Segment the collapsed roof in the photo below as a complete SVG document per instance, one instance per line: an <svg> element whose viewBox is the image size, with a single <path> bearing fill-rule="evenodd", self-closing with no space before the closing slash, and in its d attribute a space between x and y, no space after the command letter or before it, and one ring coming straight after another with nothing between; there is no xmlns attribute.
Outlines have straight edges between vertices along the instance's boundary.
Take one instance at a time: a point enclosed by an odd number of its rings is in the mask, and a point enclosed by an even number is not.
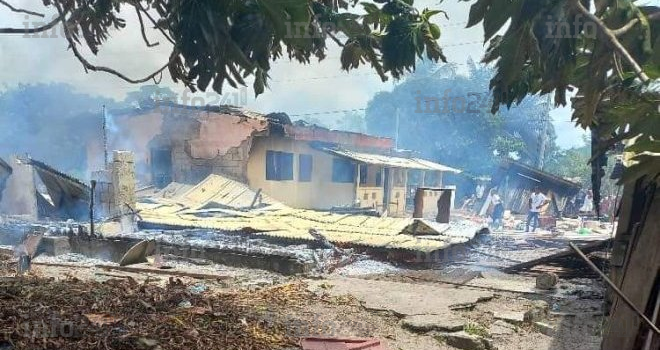
<svg viewBox="0 0 660 350"><path fill-rule="evenodd" d="M324 234L334 244L372 248L406 250L415 252L430 253L447 248L455 244L466 243L475 236L478 228L458 231L452 230L451 224L441 224L421 219L381 218L371 216L342 214L302 209L295 209L278 202L264 194L252 190L243 184L218 175L211 175L200 183L186 191L178 191L176 184L172 186L168 196L161 195L143 200L137 204L142 218L140 225L145 228L203 228L231 232L250 234L271 238L294 241L315 241L314 237L309 234L309 230L313 228Z"/></svg>

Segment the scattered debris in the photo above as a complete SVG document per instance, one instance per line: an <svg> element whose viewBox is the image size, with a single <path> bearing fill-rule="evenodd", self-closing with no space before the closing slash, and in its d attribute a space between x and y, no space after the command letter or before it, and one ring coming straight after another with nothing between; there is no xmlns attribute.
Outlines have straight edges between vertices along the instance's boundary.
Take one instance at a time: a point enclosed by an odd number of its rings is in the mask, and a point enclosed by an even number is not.
<svg viewBox="0 0 660 350"><path fill-rule="evenodd" d="M143 268L139 267L123 266L97 265L94 267L107 270L114 270L128 272L166 275L182 277L188 277L200 279L209 279L218 280L229 279L232 277L228 276L215 274L206 274L190 272L186 271L164 270L145 267Z"/></svg>
<svg viewBox="0 0 660 350"><path fill-rule="evenodd" d="M563 278L596 276L586 263L584 263L572 249L564 249L561 252L540 258L518 264L505 268L501 271L508 273L522 273L536 271L536 273L549 272L553 272L557 274L561 273ZM595 253L604 250L612 244L612 239L605 239L607 240L589 243L580 247L585 254ZM601 259L602 264L608 264L607 259ZM594 257L598 257L597 253Z"/></svg>
<svg viewBox="0 0 660 350"><path fill-rule="evenodd" d="M451 333L441 333L438 337L448 345L464 350L494 350L494 346L492 345L491 341L480 336L470 334L464 331L459 332Z"/></svg>
<svg viewBox="0 0 660 350"><path fill-rule="evenodd" d="M525 314L522 312L503 311L494 312L494 318L497 320L501 320L516 326L519 326L523 324L525 320Z"/></svg>
<svg viewBox="0 0 660 350"><path fill-rule="evenodd" d="M349 338L345 339L339 338L312 338L308 337L301 340L301 345L303 350L316 350L335 349L339 350L342 349L349 350L353 349L368 350L386 350L386 347L377 339L369 339Z"/></svg>
<svg viewBox="0 0 660 350"><path fill-rule="evenodd" d="M136 244L127 251L124 255L119 262L119 266L124 266L141 263L147 262L147 256L151 255L155 251L156 247L156 242L153 240L145 240Z"/></svg>
<svg viewBox="0 0 660 350"><path fill-rule="evenodd" d="M511 335L518 332L518 327L507 322L502 320L497 320L490 326L489 333L493 336L500 336Z"/></svg>
<svg viewBox="0 0 660 350"><path fill-rule="evenodd" d="M186 285L176 280L171 280L167 286L161 287L150 284L139 284L129 279L112 279L102 282L80 280L73 278L56 280L30 276L26 278L0 279L0 333L3 341L12 344L15 349L38 349L47 343L47 349L106 349L115 350L159 346L161 350L211 348L257 350L270 350L296 346L296 339L287 335L282 325L265 326L257 316L256 309L265 305L271 308L294 305L307 296L304 285L286 285L252 292L246 291L218 294L192 294ZM209 312L189 314L196 307L205 307ZM192 306L188 309L176 308L183 301L188 301ZM176 339L176 342L157 341L153 339Z"/></svg>
<svg viewBox="0 0 660 350"><path fill-rule="evenodd" d="M548 336L554 336L556 331L554 327L552 325L542 322L533 322L534 326L536 330L537 330L541 333Z"/></svg>
<svg viewBox="0 0 660 350"><path fill-rule="evenodd" d="M414 332L425 333L433 331L446 332L455 332L463 330L466 323L466 320L461 317L452 315L420 315L408 316L402 320L402 326Z"/></svg>
<svg viewBox="0 0 660 350"><path fill-rule="evenodd" d="M559 280L558 276L554 273L550 272L545 272L547 273L542 273L538 276L536 278L536 287L537 289L546 290L550 290L555 289Z"/></svg>
<svg viewBox="0 0 660 350"><path fill-rule="evenodd" d="M539 321L547 319L549 312L549 304L542 300L534 300L530 309L524 313L524 321L529 323L533 323Z"/></svg>

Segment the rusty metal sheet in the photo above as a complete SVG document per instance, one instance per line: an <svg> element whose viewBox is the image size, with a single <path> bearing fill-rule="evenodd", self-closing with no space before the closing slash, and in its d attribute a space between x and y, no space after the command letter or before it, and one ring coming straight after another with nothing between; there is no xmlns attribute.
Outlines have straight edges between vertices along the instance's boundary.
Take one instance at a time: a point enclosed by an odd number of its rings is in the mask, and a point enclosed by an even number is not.
<svg viewBox="0 0 660 350"><path fill-rule="evenodd" d="M387 350L384 344L378 339L372 338L323 338L310 337L301 339L301 345L304 350Z"/></svg>

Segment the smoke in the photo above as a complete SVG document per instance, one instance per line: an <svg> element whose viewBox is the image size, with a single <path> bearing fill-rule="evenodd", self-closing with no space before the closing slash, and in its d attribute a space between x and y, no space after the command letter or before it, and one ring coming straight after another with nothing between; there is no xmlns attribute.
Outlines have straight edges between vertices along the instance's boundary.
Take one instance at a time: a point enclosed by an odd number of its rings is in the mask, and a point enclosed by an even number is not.
<svg viewBox="0 0 660 350"><path fill-rule="evenodd" d="M103 104L115 106L117 102L99 97L75 92L72 86L65 84L37 84L35 85L19 85L0 94L0 156L8 160L13 154L29 155L33 158L44 161L62 171L83 179L87 179L87 146L100 136L101 125L99 115Z"/></svg>

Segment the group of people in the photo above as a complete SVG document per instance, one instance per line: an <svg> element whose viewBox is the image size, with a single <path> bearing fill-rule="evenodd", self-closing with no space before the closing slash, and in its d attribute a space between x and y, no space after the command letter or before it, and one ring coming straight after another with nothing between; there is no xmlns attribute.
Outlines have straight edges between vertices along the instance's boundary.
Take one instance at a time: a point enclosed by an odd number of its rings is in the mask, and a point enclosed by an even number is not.
<svg viewBox="0 0 660 350"><path fill-rule="evenodd" d="M533 232L539 227L540 214L543 209L550 201L540 190L540 188L536 187L530 196L528 206L529 204L529 209L526 222L526 228L525 232ZM490 213L491 223L491 228L494 230L501 230L503 223L505 209L503 201L496 187L490 190L489 195L486 200L489 200L489 204L491 209ZM474 205L480 202L479 197L483 197L483 185L478 185L473 195L464 202L463 209L473 209Z"/></svg>
<svg viewBox="0 0 660 350"><path fill-rule="evenodd" d="M540 192L540 188L536 187L530 196L529 201L529 209L526 224L526 233L530 232L530 225L531 227L531 232L535 232L539 225L540 214L543 209L550 201L544 194ZM502 227L502 222L505 209L504 204L496 189L491 189L491 204L493 207L491 214L492 223L491 227L495 230L500 230Z"/></svg>
<svg viewBox="0 0 660 350"><path fill-rule="evenodd" d="M593 193L591 190L581 190L577 195L570 199L564 210L564 215L569 217L588 216L596 216ZM600 216L610 218L616 214L614 214L617 204L617 196L611 195L606 195L602 197L598 206Z"/></svg>

